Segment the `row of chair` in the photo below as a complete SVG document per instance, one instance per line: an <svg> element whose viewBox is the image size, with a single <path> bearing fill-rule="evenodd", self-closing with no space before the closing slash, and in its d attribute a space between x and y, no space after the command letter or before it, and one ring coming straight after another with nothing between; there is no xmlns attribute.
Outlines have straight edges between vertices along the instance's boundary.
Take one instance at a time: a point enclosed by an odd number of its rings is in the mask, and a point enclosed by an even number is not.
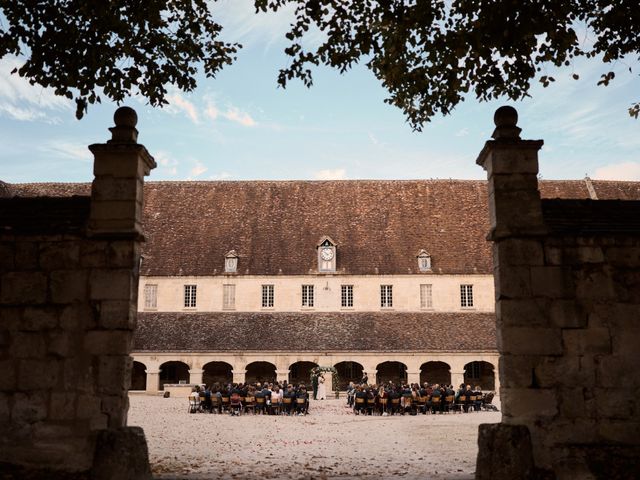
<svg viewBox="0 0 640 480"><path fill-rule="evenodd" d="M306 412L308 401L304 398L283 397L282 402L268 402L266 397L262 397L249 396L243 397L237 394L232 394L224 396L211 395L208 403L206 397L202 395L198 397L192 396L189 397L189 413L200 413L204 412L213 413L228 413L239 414L251 412L255 414L282 414L296 412Z"/></svg>
<svg viewBox="0 0 640 480"><path fill-rule="evenodd" d="M355 398L354 410L358 413L378 414L415 413L425 413L429 412L434 413L440 412L444 413L477 411L481 410L483 403L483 397L479 395L460 396L456 402L454 395L444 397L440 396L427 396L414 398L409 396L391 399L378 397L374 398Z"/></svg>

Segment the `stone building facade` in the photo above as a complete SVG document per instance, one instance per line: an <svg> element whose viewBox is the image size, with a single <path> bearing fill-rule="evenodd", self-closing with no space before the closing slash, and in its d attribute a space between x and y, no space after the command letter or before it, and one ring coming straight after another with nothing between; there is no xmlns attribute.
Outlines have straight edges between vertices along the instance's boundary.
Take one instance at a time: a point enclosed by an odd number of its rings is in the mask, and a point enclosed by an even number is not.
<svg viewBox="0 0 640 480"><path fill-rule="evenodd" d="M427 181L360 181L148 182L145 186L145 241L142 252L138 298L138 322L133 351L132 389L156 392L165 384L269 380L308 381L310 369L316 365L337 367L343 387L367 373L370 381L399 381L479 384L483 389L499 391L498 354L495 329L494 282L490 244L485 239L490 226L487 185L484 181L431 180ZM539 182L543 198L587 199L598 195L603 198L640 198L639 183L584 180ZM12 186L23 195L81 193L89 187L82 184L24 184ZM329 261L322 258L324 249L332 251Z"/></svg>

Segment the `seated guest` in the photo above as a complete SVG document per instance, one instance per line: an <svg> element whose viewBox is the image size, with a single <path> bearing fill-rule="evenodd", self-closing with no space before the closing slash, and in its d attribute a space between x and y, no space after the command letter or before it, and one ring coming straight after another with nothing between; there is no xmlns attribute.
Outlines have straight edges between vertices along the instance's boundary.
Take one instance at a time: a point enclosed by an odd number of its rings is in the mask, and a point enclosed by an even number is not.
<svg viewBox="0 0 640 480"><path fill-rule="evenodd" d="M301 386L298 391L296 395L296 412L300 415L304 415L308 413L309 407L309 396L305 386Z"/></svg>
<svg viewBox="0 0 640 480"><path fill-rule="evenodd" d="M476 385L473 391L473 394L476 398L473 406L475 411L479 411L481 410L481 406L483 402L483 395L480 386Z"/></svg>
<svg viewBox="0 0 640 480"><path fill-rule="evenodd" d="M358 386L356 389L355 397L354 410L356 414L366 412L366 408L367 392L362 386Z"/></svg>

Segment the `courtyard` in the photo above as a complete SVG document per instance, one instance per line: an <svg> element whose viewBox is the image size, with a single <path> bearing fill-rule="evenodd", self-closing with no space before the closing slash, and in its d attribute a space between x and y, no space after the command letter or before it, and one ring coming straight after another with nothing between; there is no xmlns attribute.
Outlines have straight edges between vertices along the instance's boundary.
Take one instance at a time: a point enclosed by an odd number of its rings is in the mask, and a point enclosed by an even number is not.
<svg viewBox="0 0 640 480"><path fill-rule="evenodd" d="M501 414L494 412L457 413L409 416L358 416L353 414L343 398L312 402L308 417L290 416L246 415L236 416L201 413L188 414L187 398L165 398L147 395L130 395L129 425L143 427L148 443L151 467L156 479L250 479L279 478L284 475L287 479L338 478L470 479L474 477L479 423L500 423Z"/></svg>

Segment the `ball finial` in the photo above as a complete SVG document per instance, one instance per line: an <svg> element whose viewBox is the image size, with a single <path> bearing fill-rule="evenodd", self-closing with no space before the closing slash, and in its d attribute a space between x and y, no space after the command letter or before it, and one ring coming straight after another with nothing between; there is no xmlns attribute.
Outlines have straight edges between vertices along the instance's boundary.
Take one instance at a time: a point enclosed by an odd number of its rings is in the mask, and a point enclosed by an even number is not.
<svg viewBox="0 0 640 480"><path fill-rule="evenodd" d="M126 106L124 106L117 109L114 115L114 122L117 127L125 127L134 128L137 124L138 119L135 110Z"/></svg>
<svg viewBox="0 0 640 480"><path fill-rule="evenodd" d="M510 106L502 106L495 111L494 118L494 122L496 127L492 135L495 140L516 140L520 138L519 136L521 129L517 127L518 115L516 109Z"/></svg>
<svg viewBox="0 0 640 480"><path fill-rule="evenodd" d="M497 109L494 115L494 123L496 127L516 127L518 119L518 114L515 108L508 106L502 106Z"/></svg>

